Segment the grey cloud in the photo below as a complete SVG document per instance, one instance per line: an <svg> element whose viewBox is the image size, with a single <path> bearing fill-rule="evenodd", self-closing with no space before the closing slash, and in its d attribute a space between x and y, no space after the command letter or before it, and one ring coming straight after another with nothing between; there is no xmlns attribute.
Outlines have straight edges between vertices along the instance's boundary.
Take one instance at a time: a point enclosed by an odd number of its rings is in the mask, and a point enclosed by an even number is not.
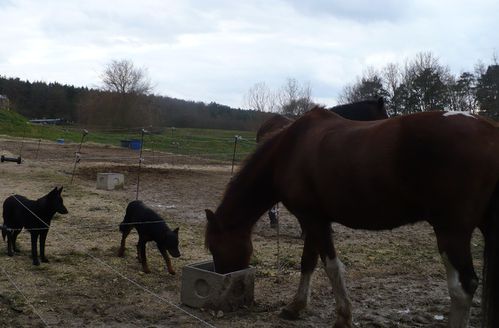
<svg viewBox="0 0 499 328"><path fill-rule="evenodd" d="M40 29L52 39L73 39L77 42L86 40L94 44L105 45L113 41L118 42L124 41L116 37L124 37L130 40L138 40L142 43L158 42L165 43L173 43L179 35L194 33L206 33L214 28L210 21L198 15L194 11L181 16L173 13L169 13L167 7L153 16L146 10L138 10L134 12L107 11L106 8L93 7L88 9L84 8L76 8L77 12L72 13L68 18L63 13L59 14L56 10L51 16L46 16L40 24Z"/></svg>
<svg viewBox="0 0 499 328"><path fill-rule="evenodd" d="M345 19L365 23L381 21L397 21L403 19L407 14L409 3L404 1L390 0L375 1L371 0L337 0L333 1L329 0L301 1L303 0L283 0L291 5L298 11L304 14L318 16L328 15L340 19Z"/></svg>

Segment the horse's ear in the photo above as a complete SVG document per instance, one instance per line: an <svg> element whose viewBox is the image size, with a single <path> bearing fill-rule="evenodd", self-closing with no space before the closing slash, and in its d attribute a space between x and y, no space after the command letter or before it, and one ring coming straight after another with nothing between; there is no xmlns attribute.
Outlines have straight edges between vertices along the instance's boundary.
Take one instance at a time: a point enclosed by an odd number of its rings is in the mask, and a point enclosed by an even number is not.
<svg viewBox="0 0 499 328"><path fill-rule="evenodd" d="M53 194L58 192L57 186L55 187L53 187L55 188L51 190L49 194Z"/></svg>
<svg viewBox="0 0 499 328"><path fill-rule="evenodd" d="M59 194L61 194L63 190L63 186L61 186L61 187L58 191Z"/></svg>

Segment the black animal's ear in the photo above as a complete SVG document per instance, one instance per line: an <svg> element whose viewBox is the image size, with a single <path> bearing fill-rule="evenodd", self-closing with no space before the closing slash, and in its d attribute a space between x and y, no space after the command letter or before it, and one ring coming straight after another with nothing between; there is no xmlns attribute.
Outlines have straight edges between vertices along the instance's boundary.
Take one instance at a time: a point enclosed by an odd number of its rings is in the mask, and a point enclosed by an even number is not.
<svg viewBox="0 0 499 328"><path fill-rule="evenodd" d="M216 218L214 213L210 210L209 209L205 209L206 217L209 223L215 224L214 223L216 222Z"/></svg>
<svg viewBox="0 0 499 328"><path fill-rule="evenodd" d="M384 106L384 99L383 97L379 97L377 103L378 101L378 108L382 109Z"/></svg>
<svg viewBox="0 0 499 328"><path fill-rule="evenodd" d="M58 191L59 194L61 194L63 190L63 186L61 186L61 187Z"/></svg>
<svg viewBox="0 0 499 328"><path fill-rule="evenodd" d="M180 228L177 228L173 230L173 234L174 232L177 236L178 235L179 229Z"/></svg>

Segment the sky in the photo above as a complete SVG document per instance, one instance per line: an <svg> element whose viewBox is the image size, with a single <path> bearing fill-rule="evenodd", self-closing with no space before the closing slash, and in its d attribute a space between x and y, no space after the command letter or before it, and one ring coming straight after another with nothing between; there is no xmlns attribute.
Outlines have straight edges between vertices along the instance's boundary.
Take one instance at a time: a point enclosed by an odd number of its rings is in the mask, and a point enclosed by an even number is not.
<svg viewBox="0 0 499 328"><path fill-rule="evenodd" d="M247 108L245 97L252 85L263 82L272 89L280 89L290 77L311 87L313 101L329 106L335 105L344 86L352 83L370 67L380 69L388 63L402 63L421 52L431 52L455 74L465 71L472 71L477 62L490 63L499 49L499 1L423 0L253 0L242 1L226 0L105 0L74 1L70 0L0 0L0 76L20 78L24 80L52 82L95 88L100 87L102 70L112 60L128 59L136 66L146 69L153 84L155 94L196 101L215 102L234 107Z"/></svg>

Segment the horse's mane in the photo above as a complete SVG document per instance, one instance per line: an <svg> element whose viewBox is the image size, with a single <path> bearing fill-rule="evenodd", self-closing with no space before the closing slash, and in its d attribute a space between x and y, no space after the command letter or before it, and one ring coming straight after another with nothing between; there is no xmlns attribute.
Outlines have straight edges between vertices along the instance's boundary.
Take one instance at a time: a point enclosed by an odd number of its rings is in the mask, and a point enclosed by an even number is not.
<svg viewBox="0 0 499 328"><path fill-rule="evenodd" d="M219 210L223 203L232 203L232 199L238 198L241 192L248 193L249 195L261 193L267 188L258 188L270 181L272 172L269 168L273 166L267 164L272 161L271 150L276 144L280 142L280 135L284 132L285 128L259 144L255 151L247 157L245 159L242 163L240 168L228 183L224 194L222 203L219 207Z"/></svg>
<svg viewBox="0 0 499 328"><path fill-rule="evenodd" d="M258 166L266 166L262 162L262 158L278 142L279 138L278 136L283 132L281 130L258 145L255 151L246 157L241 164L240 168L231 179L227 185L221 203L214 213L217 215L220 209L227 204L231 204L233 199L237 198L242 191L247 191L249 186L244 187L244 184L247 184L247 181L255 182L258 178L257 184L264 182L264 180L268 179L268 175L260 176L254 179L251 179L251 175L258 170ZM223 222L226 228L228 222L231 227L239 226L237 220L227 222ZM208 232L208 224L205 227L205 248L208 248L206 236Z"/></svg>
<svg viewBox="0 0 499 328"><path fill-rule="evenodd" d="M298 122L293 120L293 122L274 134L257 146L256 150L243 161L240 169L231 179L226 189L224 198L233 193L237 185L241 184L241 180L246 179L252 172L259 171L258 168L269 167L268 161L272 161L273 157L269 155L274 153L271 149L281 142L282 138L280 137L284 134ZM311 115L316 110L321 110L331 114L324 105L316 105L303 115ZM264 174L263 180L268 177Z"/></svg>
<svg viewBox="0 0 499 328"><path fill-rule="evenodd" d="M240 181L246 177L256 167L262 164L261 157L266 153L278 142L279 136L283 133L284 129L276 133L267 139L262 143L258 145L255 151L244 159L239 170L236 173L231 179L227 187L225 194L230 193L234 187L234 185L237 185L241 183Z"/></svg>

